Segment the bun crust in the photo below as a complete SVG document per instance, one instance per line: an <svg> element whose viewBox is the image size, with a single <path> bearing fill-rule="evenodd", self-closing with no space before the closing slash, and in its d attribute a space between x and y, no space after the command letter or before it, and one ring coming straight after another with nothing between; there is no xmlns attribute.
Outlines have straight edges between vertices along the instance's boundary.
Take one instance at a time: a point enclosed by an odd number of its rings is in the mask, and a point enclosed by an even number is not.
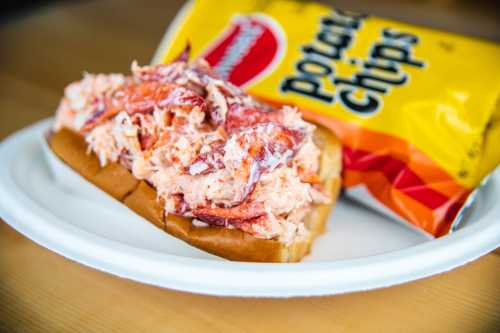
<svg viewBox="0 0 500 333"><path fill-rule="evenodd" d="M269 240L257 238L238 229L231 229L217 226L197 227L191 223L191 219L172 215L165 216L163 202L157 199L156 190L146 182L135 178L128 169L117 163L113 163L101 168L97 157L93 154L87 154L87 145L82 136L68 129L63 128L57 132L53 133L49 139L49 144L51 148L58 157L86 179L122 203L157 227L174 236L196 247L221 257L232 260L258 262L298 262L309 253L315 237L324 232L326 222L333 204L315 205L305 219L305 224L310 231L310 236L288 245L276 240ZM320 175L321 181L334 204L340 190L341 148L339 141L331 132L319 126L315 131L314 138L315 142L321 150Z"/></svg>

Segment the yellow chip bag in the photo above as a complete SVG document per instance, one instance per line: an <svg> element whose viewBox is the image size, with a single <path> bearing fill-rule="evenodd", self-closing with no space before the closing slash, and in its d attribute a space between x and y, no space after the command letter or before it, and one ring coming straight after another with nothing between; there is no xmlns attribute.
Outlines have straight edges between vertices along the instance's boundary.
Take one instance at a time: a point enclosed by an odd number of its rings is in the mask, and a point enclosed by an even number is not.
<svg viewBox="0 0 500 333"><path fill-rule="evenodd" d="M154 61L168 63L190 43L192 58L203 58L211 64L218 75L260 99L274 105L290 104L298 107L309 120L325 125L335 132L343 144L343 185L347 194L381 211L413 225L433 236L447 234L470 193L500 163L500 45L449 33L347 11L338 10L322 5L303 1L197 0L186 4L168 31L157 52Z"/></svg>

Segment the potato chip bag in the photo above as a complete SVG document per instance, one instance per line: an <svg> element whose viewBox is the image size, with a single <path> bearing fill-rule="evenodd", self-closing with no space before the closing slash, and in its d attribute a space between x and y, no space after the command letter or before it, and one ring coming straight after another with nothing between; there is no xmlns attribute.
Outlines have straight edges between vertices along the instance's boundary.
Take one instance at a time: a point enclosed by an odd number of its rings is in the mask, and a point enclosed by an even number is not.
<svg viewBox="0 0 500 333"><path fill-rule="evenodd" d="M221 78L243 88L251 94L273 105L289 104L298 107L308 119L328 127L336 133L343 143L343 185L347 195L433 236L440 236L448 233L459 219L464 203L483 178L500 163L500 46L494 43L330 7L310 2L285 0L266 1L196 0L187 3L167 32L153 60L157 63L171 61L190 43L192 58L204 58Z"/></svg>

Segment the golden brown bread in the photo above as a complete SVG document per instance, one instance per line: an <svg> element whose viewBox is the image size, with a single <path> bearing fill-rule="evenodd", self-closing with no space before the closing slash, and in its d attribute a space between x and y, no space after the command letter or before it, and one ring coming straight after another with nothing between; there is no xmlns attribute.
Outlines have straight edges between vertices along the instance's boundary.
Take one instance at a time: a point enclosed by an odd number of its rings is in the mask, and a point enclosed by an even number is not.
<svg viewBox="0 0 500 333"><path fill-rule="evenodd" d="M138 180L124 167L117 163L112 163L103 168L100 167L98 159L94 154L87 154L87 145L82 136L68 129L62 129L52 135L49 139L50 146L57 156L92 183L118 200L156 226L194 246L216 255L232 260L260 262L297 262L309 253L312 244L315 237L324 231L328 215L333 205L316 205L306 217L305 224L310 231L310 237L300 240L288 245L276 240L269 240L257 238L240 230L214 226L204 227L196 227L191 223L191 219L172 215L165 216L162 201L158 200L156 190L146 182ZM340 144L335 136L329 131L320 127L315 132L314 142L321 148L320 179L334 202L336 201L340 187L341 149Z"/></svg>

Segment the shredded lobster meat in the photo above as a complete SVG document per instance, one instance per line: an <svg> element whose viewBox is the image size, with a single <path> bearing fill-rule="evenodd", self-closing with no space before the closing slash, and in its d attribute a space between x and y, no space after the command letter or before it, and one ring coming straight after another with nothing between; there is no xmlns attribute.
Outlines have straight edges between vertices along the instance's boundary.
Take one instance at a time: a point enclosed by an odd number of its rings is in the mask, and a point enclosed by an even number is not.
<svg viewBox="0 0 500 333"><path fill-rule="evenodd" d="M219 208L217 207L213 208L209 207L196 209L192 211L193 216L202 221L205 221L212 224L224 226L237 223L255 219L267 214L265 212L264 204L260 202L253 202L249 203L244 203L231 208Z"/></svg>
<svg viewBox="0 0 500 333"><path fill-rule="evenodd" d="M207 224L240 229L257 237L289 243L308 234L303 220L314 204L327 203L330 199L322 192L320 178L318 174L320 153L313 140L314 126L304 121L296 109L289 107L274 109L256 100L229 83L221 81L203 60L188 64L184 54L171 64L139 67L134 61L131 77L118 74L102 75L86 74L83 79L68 86L58 108L54 130L66 127L84 135L90 150L98 156L102 166L112 162L120 163L129 169L136 178L145 180L155 187L159 196L164 199L166 213L191 217L199 225Z"/></svg>

